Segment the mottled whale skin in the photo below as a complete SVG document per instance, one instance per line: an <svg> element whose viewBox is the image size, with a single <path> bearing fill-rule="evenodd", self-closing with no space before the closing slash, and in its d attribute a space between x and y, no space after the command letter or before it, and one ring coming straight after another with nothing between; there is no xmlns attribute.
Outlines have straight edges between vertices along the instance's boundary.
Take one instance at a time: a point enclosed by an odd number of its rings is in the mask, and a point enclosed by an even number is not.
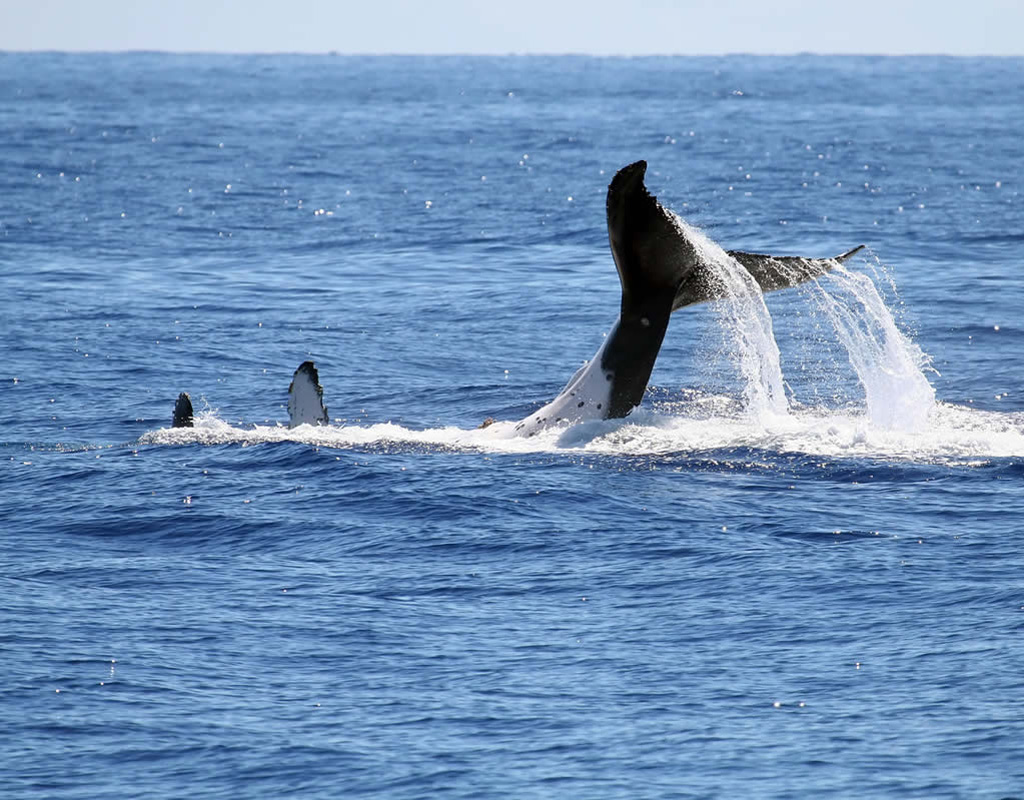
<svg viewBox="0 0 1024 800"><path fill-rule="evenodd" d="M319 375L314 362L306 360L296 369L289 390L288 410L289 414L289 429L304 424L323 426L329 424L329 414L323 402L323 389L319 382Z"/></svg>
<svg viewBox="0 0 1024 800"><path fill-rule="evenodd" d="M720 298L722 290L674 214L666 210L644 185L647 163L641 160L620 169L609 185L607 197L607 222L610 246L620 280L621 298L619 317L594 357L577 371L555 399L514 426L517 433L528 437L551 425L625 417L641 402L673 311L692 304ZM858 247L833 259L782 257L736 251L728 251L756 280L763 291L792 287L827 271L862 249Z"/></svg>

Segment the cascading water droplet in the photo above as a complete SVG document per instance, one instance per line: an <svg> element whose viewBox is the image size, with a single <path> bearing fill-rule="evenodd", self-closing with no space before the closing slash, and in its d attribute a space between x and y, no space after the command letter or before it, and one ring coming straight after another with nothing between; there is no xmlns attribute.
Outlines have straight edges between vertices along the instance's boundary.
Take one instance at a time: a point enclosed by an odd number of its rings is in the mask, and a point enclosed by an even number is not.
<svg viewBox="0 0 1024 800"><path fill-rule="evenodd" d="M676 215L675 220L695 248L699 257L709 266L711 279L717 282L724 298L715 305L724 328L735 344L732 356L744 381L744 397L747 413L764 424L773 416L782 416L788 414L788 403L784 390L779 349L773 332L772 321L760 288L748 271L717 244Z"/></svg>
<svg viewBox="0 0 1024 800"><path fill-rule="evenodd" d="M913 432L923 429L935 405L935 392L922 371L929 362L927 355L900 330L871 277L865 274L852 272L841 266L837 267L817 282L812 295L833 325L865 392L868 418L873 425L886 429Z"/></svg>

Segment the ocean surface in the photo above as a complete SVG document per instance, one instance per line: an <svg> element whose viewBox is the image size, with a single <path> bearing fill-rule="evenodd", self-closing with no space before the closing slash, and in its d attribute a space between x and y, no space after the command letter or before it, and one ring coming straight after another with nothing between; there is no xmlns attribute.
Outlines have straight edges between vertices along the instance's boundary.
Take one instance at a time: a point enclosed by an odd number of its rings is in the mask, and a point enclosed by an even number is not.
<svg viewBox="0 0 1024 800"><path fill-rule="evenodd" d="M7 798L1001 798L1024 794L1024 59L797 57L682 58L89 55L0 53L0 744L0 796ZM703 247L824 257L866 245L845 267L797 289L727 298L674 313L644 404L625 420L596 421L517 438L512 425L553 398L616 321L620 289L605 230L605 191L616 169L646 158L648 188L705 237ZM332 426L287 429L287 393L293 370L307 358L317 363ZM192 394L196 428L170 429L178 392Z"/></svg>

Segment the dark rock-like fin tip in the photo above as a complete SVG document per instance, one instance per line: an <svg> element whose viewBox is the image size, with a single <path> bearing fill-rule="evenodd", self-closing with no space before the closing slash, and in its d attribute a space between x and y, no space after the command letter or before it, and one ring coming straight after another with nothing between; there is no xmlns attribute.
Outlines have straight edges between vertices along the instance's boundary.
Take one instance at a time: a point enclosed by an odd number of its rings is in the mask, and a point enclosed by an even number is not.
<svg viewBox="0 0 1024 800"><path fill-rule="evenodd" d="M865 248L865 245L860 245L840 255L836 256L834 260L840 262L838 263L843 263L854 255L858 253Z"/></svg>
<svg viewBox="0 0 1024 800"><path fill-rule="evenodd" d="M181 392L178 397L175 404L172 425L172 427L179 428L185 427L190 428L194 426L194 418L193 409L189 394L185 392Z"/></svg>

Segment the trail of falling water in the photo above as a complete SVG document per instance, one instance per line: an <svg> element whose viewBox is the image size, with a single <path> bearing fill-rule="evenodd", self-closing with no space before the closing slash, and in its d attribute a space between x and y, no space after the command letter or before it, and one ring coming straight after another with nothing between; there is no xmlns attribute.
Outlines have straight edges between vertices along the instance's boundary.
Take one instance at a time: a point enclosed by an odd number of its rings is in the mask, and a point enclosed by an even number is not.
<svg viewBox="0 0 1024 800"><path fill-rule="evenodd" d="M888 429L912 432L923 429L935 405L935 393L922 371L929 361L927 355L898 329L890 312L869 275L851 272L839 265L828 276L817 281L814 296L833 324L865 391L868 415L872 424Z"/></svg>
<svg viewBox="0 0 1024 800"><path fill-rule="evenodd" d="M704 234L677 217L677 222L685 232L687 239L693 243L699 257L710 266L712 279L718 283L725 299L716 304L725 329L731 334L735 342L734 359L744 380L744 396L747 412L763 423L771 416L788 414L788 405L783 386L779 349L774 336L771 317L759 286L747 270Z"/></svg>

